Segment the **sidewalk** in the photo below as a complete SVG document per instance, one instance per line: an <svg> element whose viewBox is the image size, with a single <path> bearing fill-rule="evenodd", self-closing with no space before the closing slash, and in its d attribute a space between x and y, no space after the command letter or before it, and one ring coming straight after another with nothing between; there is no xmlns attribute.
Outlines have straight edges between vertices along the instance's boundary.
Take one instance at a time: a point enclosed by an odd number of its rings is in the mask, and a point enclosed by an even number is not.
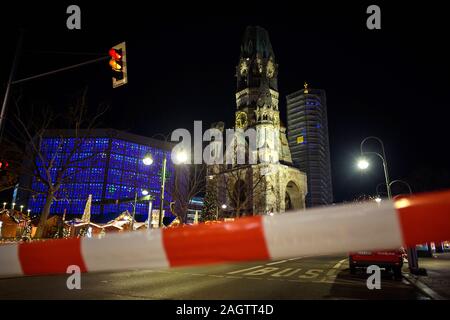
<svg viewBox="0 0 450 320"><path fill-rule="evenodd" d="M433 257L419 257L419 267L427 269L427 276L417 276L408 274L407 277L412 283L430 295L435 299L450 299L450 251L445 253L437 253L433 254Z"/></svg>

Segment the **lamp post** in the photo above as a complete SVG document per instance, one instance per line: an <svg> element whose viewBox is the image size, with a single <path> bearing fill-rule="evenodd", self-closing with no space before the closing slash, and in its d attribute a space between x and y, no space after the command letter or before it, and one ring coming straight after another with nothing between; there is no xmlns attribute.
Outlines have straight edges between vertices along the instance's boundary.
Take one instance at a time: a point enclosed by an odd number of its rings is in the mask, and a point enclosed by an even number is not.
<svg viewBox="0 0 450 320"><path fill-rule="evenodd" d="M364 154L373 154L381 158L383 166L387 189L388 197L390 199L392 198L389 178L388 169L385 152L384 145L381 139L377 137L373 136L369 136L362 140L360 147L361 158L358 162L358 167L363 170L367 169L369 166L369 162L364 158ZM381 145L382 153L382 154L377 153L377 152L370 151L364 152L363 149L364 143L371 139L376 140Z"/></svg>
<svg viewBox="0 0 450 320"><path fill-rule="evenodd" d="M162 170L161 180L160 191L160 204L158 222L158 227L161 227L162 225L163 208L164 198L165 185L166 175L167 157L165 152L163 153ZM143 161L144 165L148 166L152 165L154 161L152 156L151 154L147 154L143 159Z"/></svg>
<svg viewBox="0 0 450 320"><path fill-rule="evenodd" d="M152 196L149 196L149 205L148 212L147 225L147 229L150 229L151 227L151 223L152 201ZM149 191L145 189L143 190L142 191L142 195L145 196L149 195Z"/></svg>
<svg viewBox="0 0 450 320"><path fill-rule="evenodd" d="M158 221L158 225L160 229L162 225L163 210L164 196L165 189L166 173L167 158L165 153L164 153L162 169L161 183L160 194L160 207Z"/></svg>
<svg viewBox="0 0 450 320"><path fill-rule="evenodd" d="M7 209L6 208L7 202L3 202L3 210Z"/></svg>
<svg viewBox="0 0 450 320"><path fill-rule="evenodd" d="M385 182L388 198L388 199L392 199L391 186L395 183L402 183L407 186L410 194L412 194L412 190L410 186L407 182L398 179L391 182L389 179L388 168L387 164L385 151L383 142L380 138L373 136L364 138L360 144L361 158L358 162L358 167L363 170L367 169L369 167L369 163L364 157L363 159L364 154L372 154L376 155L382 159L385 177ZM414 274L418 269L418 261L417 252L415 248L407 248L408 259L408 263L410 271ZM372 139L374 139L380 143L382 151L382 154L377 153L372 151L368 152L363 152L363 146L366 141ZM377 196L376 202L380 204L381 199L378 195L378 187L382 184L378 184L376 188Z"/></svg>
<svg viewBox="0 0 450 320"><path fill-rule="evenodd" d="M411 248L407 248L408 261L408 265L411 272L413 273L417 273L424 272L419 270L418 258L417 251L415 247ZM412 195L412 189L410 185L406 182L402 180L396 180L391 181L389 187L390 188L395 183L401 183L405 185L408 189L410 195Z"/></svg>
<svg viewBox="0 0 450 320"><path fill-rule="evenodd" d="M14 210L14 208L16 204L13 202L12 205L11 209Z"/></svg>
<svg viewBox="0 0 450 320"><path fill-rule="evenodd" d="M131 227L132 231L134 231L134 226L136 210L138 196L138 192L136 190L135 195L133 210L133 213ZM145 189L141 191L142 196L143 195L146 196L150 193Z"/></svg>
<svg viewBox="0 0 450 320"><path fill-rule="evenodd" d="M158 222L158 227L161 227L162 225L163 210L164 196L166 178L167 162L167 156L165 152L163 152L162 171L161 179L160 194L160 202ZM176 159L175 159L177 164L181 164L186 162L188 158L186 152L182 151L179 152L175 154ZM154 161L152 156L149 152L143 159L143 161L144 165L148 166L152 165Z"/></svg>
<svg viewBox="0 0 450 320"><path fill-rule="evenodd" d="M220 208L216 207L216 220L219 220L219 209ZM221 207L222 211L226 210L227 209L227 205L226 204L222 204Z"/></svg>
<svg viewBox="0 0 450 320"><path fill-rule="evenodd" d="M24 205L20 205L20 212L22 212L24 207Z"/></svg>

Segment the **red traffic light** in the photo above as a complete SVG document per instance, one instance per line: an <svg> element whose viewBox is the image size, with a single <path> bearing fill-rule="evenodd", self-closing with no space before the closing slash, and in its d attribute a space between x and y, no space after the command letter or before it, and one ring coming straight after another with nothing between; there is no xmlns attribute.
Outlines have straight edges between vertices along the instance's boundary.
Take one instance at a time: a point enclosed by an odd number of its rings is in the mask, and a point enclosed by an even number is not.
<svg viewBox="0 0 450 320"><path fill-rule="evenodd" d="M126 47L125 42L122 42L113 47L108 51L110 58L109 64L112 70L113 89L116 88L127 83L128 82L127 77L126 54Z"/></svg>
<svg viewBox="0 0 450 320"><path fill-rule="evenodd" d="M109 51L109 55L110 55L112 59L116 60L120 60L122 57L122 56L116 49L112 48Z"/></svg>

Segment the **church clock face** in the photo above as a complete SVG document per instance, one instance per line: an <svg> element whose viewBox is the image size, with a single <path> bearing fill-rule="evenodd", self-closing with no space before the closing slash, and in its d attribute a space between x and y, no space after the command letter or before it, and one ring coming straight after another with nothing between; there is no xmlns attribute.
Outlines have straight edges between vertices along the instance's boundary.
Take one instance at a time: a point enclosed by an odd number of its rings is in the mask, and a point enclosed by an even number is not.
<svg viewBox="0 0 450 320"><path fill-rule="evenodd" d="M248 124L247 114L246 113L241 111L236 113L236 127L239 128L245 128Z"/></svg>

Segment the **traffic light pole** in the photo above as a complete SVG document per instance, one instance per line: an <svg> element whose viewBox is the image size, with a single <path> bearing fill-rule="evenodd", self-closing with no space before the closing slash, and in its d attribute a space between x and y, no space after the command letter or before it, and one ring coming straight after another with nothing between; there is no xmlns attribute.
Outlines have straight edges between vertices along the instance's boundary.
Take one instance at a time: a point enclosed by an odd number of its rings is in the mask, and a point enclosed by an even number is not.
<svg viewBox="0 0 450 320"><path fill-rule="evenodd" d="M13 80L17 66L17 62L19 54L20 49L22 45L23 36L23 32L21 32L17 45L16 52L14 58L13 63L8 81L0 115L0 143L2 139L4 123L6 117L6 113L8 101L10 93L11 86L28 81L54 74L77 68L83 66L105 60L109 59L109 56L104 56L100 58L94 59L81 63L62 68L32 76L17 80Z"/></svg>
<svg viewBox="0 0 450 320"><path fill-rule="evenodd" d="M158 223L160 229L162 227L163 211L164 196L166 175L166 166L167 160L165 152L164 155L162 169L161 185L160 194L160 199L159 221Z"/></svg>
<svg viewBox="0 0 450 320"><path fill-rule="evenodd" d="M77 68L86 65L90 64L109 59L109 56L103 56L103 57L91 60L81 63L62 68L58 69L48 72L39 74L25 78L17 80L12 82L13 85L21 83L38 78L39 78L61 72Z"/></svg>
<svg viewBox="0 0 450 320"><path fill-rule="evenodd" d="M9 97L11 85L14 84L13 81L14 76L16 71L19 54L20 51L22 46L23 38L23 30L21 30L19 36L14 57L13 62L8 80L4 97L0 114L0 142L1 142L3 135L3 129L6 116L6 113L7 105Z"/></svg>

